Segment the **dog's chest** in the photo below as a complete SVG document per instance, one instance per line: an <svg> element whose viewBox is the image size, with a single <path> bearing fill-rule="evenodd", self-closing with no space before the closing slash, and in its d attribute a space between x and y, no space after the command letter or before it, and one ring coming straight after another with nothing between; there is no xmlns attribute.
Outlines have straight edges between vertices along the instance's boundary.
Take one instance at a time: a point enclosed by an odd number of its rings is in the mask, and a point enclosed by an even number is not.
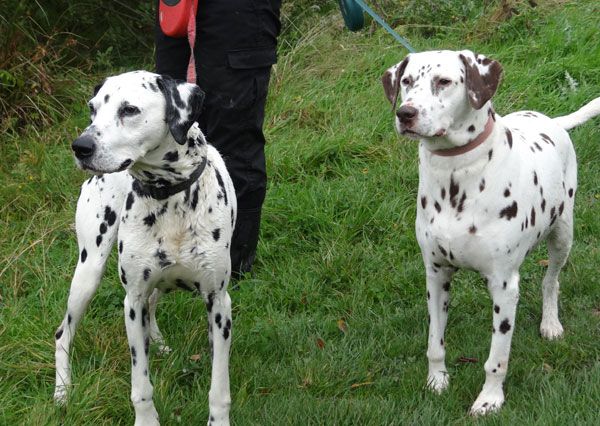
<svg viewBox="0 0 600 426"><path fill-rule="evenodd" d="M530 249L543 239L556 216L563 211L568 189L564 186L565 177L558 156L541 157L540 152L531 152L528 145L509 147L497 142L490 155L488 151L472 167L454 168L435 167L423 159L421 164L416 227L418 240L425 257L437 264L448 264L483 271L492 268L495 263L522 259ZM518 140L518 134L512 144L525 142Z"/></svg>

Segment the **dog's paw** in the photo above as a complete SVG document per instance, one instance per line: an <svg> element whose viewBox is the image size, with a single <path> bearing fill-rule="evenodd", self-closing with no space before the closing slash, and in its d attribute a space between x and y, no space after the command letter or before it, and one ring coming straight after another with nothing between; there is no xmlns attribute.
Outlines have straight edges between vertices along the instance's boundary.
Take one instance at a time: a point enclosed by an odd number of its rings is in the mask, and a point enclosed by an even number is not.
<svg viewBox="0 0 600 426"><path fill-rule="evenodd" d="M159 344L157 353L162 356L163 355L167 355L171 353L172 351L172 349L167 345L163 344Z"/></svg>
<svg viewBox="0 0 600 426"><path fill-rule="evenodd" d="M209 426L228 426L230 425L229 418L228 414L220 416L216 416L210 415L207 424Z"/></svg>
<svg viewBox="0 0 600 426"><path fill-rule="evenodd" d="M157 412L152 401L146 401L142 403L135 404L135 422L134 426L160 426L159 417Z"/></svg>
<svg viewBox="0 0 600 426"><path fill-rule="evenodd" d="M428 374L427 387L435 393L440 394L448 387L449 383L449 376L447 371L437 371L433 373Z"/></svg>
<svg viewBox="0 0 600 426"><path fill-rule="evenodd" d="M504 402L504 398L503 391L501 389L494 391L488 391L482 390L478 397L471 408L469 414L472 416L479 416L488 414L496 411L500 409Z"/></svg>
<svg viewBox="0 0 600 426"><path fill-rule="evenodd" d="M550 340L558 339L558 338L562 337L564 331L560 322L557 318L555 319L543 319L540 326L540 332L543 338Z"/></svg>

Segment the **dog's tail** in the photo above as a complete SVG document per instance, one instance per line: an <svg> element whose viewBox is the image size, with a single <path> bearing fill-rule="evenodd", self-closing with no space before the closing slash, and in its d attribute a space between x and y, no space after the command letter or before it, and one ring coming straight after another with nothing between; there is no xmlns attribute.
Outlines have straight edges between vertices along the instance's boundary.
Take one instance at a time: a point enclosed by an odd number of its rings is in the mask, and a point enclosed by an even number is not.
<svg viewBox="0 0 600 426"><path fill-rule="evenodd" d="M584 123L590 119L600 114L600 96L587 104L575 112L565 116L555 117L554 120L557 124L566 130L569 130L575 127Z"/></svg>

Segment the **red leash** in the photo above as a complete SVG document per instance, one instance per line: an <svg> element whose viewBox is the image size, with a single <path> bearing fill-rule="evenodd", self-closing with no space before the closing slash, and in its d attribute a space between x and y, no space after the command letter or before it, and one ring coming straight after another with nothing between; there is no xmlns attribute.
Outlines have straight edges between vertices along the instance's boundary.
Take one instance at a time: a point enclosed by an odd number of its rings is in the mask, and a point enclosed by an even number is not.
<svg viewBox="0 0 600 426"><path fill-rule="evenodd" d="M190 59L187 70L187 81L191 83L196 83L196 76L194 52L196 33L196 17L198 0L160 0L159 5L159 24L164 34L170 37L182 38L187 36L190 49Z"/></svg>

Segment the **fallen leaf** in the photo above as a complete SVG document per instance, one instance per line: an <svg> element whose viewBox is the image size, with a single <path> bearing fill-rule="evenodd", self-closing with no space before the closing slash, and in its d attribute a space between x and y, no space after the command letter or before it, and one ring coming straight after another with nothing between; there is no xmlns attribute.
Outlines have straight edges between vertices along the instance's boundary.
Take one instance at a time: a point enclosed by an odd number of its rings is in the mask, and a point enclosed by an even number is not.
<svg viewBox="0 0 600 426"><path fill-rule="evenodd" d="M337 325L340 331L344 333L347 333L348 329L347 325L344 319L342 318L337 321Z"/></svg>
<svg viewBox="0 0 600 426"><path fill-rule="evenodd" d="M600 317L600 308L596 308L592 309L592 314L597 317Z"/></svg>
<svg viewBox="0 0 600 426"><path fill-rule="evenodd" d="M549 261L547 259L543 259L541 260L537 263L541 266L547 267L549 265Z"/></svg>
<svg viewBox="0 0 600 426"><path fill-rule="evenodd" d="M317 338L316 341L317 346L319 349L323 349L325 347L325 343L323 339L319 338Z"/></svg>
<svg viewBox="0 0 600 426"><path fill-rule="evenodd" d="M361 383L355 383L350 386L351 389L355 389L364 386L372 385L374 383L372 382L363 382Z"/></svg>
<svg viewBox="0 0 600 426"><path fill-rule="evenodd" d="M463 363L477 363L478 361L478 359L477 358L467 357L462 356L458 358L458 362Z"/></svg>
<svg viewBox="0 0 600 426"><path fill-rule="evenodd" d="M190 358L191 361L196 361L200 360L201 356L200 354L193 354L195 355L191 355Z"/></svg>
<svg viewBox="0 0 600 426"><path fill-rule="evenodd" d="M553 369L549 364L545 363L543 363L543 371L548 373L553 371Z"/></svg>

